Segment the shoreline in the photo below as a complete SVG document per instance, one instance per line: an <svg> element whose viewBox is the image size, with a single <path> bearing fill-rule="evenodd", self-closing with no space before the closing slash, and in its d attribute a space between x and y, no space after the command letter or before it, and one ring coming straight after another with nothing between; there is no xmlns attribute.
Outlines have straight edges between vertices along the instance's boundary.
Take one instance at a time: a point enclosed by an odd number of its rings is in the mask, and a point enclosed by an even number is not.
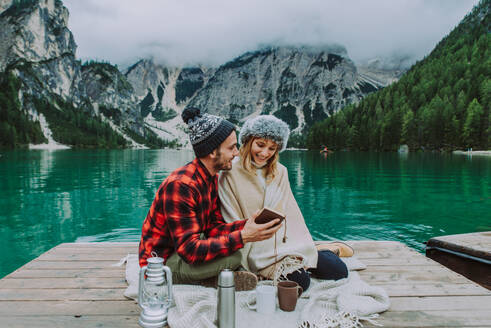
<svg viewBox="0 0 491 328"><path fill-rule="evenodd" d="M29 144L28 149L31 150L62 150L71 149L71 147L63 144L55 143L48 143L46 144Z"/></svg>
<svg viewBox="0 0 491 328"><path fill-rule="evenodd" d="M466 151L456 150L452 152L452 154L461 155L480 156L491 156L491 150L483 151L484 150L478 151Z"/></svg>
<svg viewBox="0 0 491 328"><path fill-rule="evenodd" d="M63 150L98 149L104 149L106 148L95 148L73 147L69 145L66 145L55 142L39 144L29 144L24 147L12 148L0 148L0 151L5 150ZM455 155L485 156L491 156L491 150L480 150L472 151L454 150L446 152ZM107 149L105 150L109 150L124 149L131 150L152 149L145 147L140 147L129 147L121 148ZM158 148L156 149L188 150L186 151L192 150L187 144L186 146L177 148ZM284 150L295 151L310 151L306 148L297 148L291 147ZM345 152L350 150L344 150L331 151L334 152ZM417 153L422 151L408 151L407 153ZM399 153L406 153L402 152L394 151L392 152ZM434 151L423 151L424 152L436 152ZM370 151L361 151L364 152L372 152ZM380 152L378 151L371 151L374 152Z"/></svg>

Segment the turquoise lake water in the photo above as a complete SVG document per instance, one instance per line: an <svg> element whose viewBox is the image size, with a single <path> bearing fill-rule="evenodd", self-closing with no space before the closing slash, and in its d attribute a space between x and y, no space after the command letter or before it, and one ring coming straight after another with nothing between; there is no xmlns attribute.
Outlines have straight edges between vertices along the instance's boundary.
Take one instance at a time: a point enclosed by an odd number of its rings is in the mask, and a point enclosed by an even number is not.
<svg viewBox="0 0 491 328"><path fill-rule="evenodd" d="M291 186L314 239L368 239L400 241L420 251L424 249L424 242L433 236L491 230L491 157L439 154L358 153L342 152L324 156L317 152L301 151L287 151L281 154L281 161L289 170ZM130 241L138 241L142 224L159 184L176 168L193 159L192 151L162 150L65 150L61 151L0 151L0 278L61 242Z"/></svg>

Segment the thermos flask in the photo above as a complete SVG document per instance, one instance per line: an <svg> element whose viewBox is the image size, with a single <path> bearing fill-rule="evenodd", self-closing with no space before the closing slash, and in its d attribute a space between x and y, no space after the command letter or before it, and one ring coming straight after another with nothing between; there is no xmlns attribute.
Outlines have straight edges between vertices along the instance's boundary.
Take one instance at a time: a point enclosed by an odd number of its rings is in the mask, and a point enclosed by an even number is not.
<svg viewBox="0 0 491 328"><path fill-rule="evenodd" d="M218 278L218 297L217 312L218 328L235 328L235 289L234 276L233 271L226 269L221 271Z"/></svg>

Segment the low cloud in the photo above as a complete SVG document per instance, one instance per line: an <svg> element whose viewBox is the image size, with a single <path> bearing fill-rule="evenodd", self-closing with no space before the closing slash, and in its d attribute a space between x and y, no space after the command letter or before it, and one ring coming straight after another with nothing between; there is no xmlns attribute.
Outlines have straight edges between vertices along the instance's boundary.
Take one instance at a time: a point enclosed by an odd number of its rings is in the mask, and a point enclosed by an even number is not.
<svg viewBox="0 0 491 328"><path fill-rule="evenodd" d="M219 0L145 0L137 2L126 0L64 0L70 12L69 26L73 33L78 47L77 56L83 60L92 59L104 60L124 66L144 57L153 57L160 62L170 65L190 65L194 64L219 65L243 53L265 45L314 45L341 44L345 46L350 57L356 61L395 55L408 55L417 60L427 55L442 38L449 33L479 0L349 0L345 1L325 0L307 0L303 1L279 0L260 1L256 0L241 1Z"/></svg>

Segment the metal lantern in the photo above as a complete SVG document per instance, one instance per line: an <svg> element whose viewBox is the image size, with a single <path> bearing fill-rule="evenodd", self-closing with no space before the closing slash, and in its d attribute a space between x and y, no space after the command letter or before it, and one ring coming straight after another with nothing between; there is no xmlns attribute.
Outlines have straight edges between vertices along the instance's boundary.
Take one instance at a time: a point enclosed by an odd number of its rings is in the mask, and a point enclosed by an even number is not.
<svg viewBox="0 0 491 328"><path fill-rule="evenodd" d="M163 264L164 258L154 256L147 259L147 266L141 267L140 272L138 302L142 310L140 314L139 323L141 327L148 328L157 328L162 327L167 324L167 317L168 311L172 304L172 274L170 268Z"/></svg>

